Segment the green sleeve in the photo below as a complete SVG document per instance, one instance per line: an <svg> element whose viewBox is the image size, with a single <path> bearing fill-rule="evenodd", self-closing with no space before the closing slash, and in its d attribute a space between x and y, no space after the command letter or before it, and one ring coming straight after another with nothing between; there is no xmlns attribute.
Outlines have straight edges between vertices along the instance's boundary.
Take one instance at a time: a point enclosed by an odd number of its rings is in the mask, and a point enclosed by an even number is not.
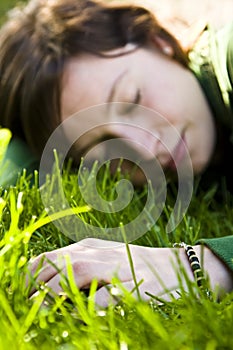
<svg viewBox="0 0 233 350"><path fill-rule="evenodd" d="M233 271L233 235L229 236L227 236L219 238L206 239L202 239L198 241L198 243L202 243L208 246L229 268Z"/></svg>
<svg viewBox="0 0 233 350"><path fill-rule="evenodd" d="M233 27L232 30L230 33L230 37L228 45L227 54L227 69L229 77L230 82L232 87L233 87ZM233 88L229 91L229 95L231 107L233 110Z"/></svg>
<svg viewBox="0 0 233 350"><path fill-rule="evenodd" d="M207 27L193 48L189 55L190 61L190 68L198 80L201 86L211 108L215 120L219 122L219 124L225 125L229 130L233 130L233 23L230 23L217 32L210 27Z"/></svg>
<svg viewBox="0 0 233 350"><path fill-rule="evenodd" d="M212 41L211 45L212 47L212 60L214 68L214 71L218 80L219 85L221 89L221 94L223 97L224 105L228 107L228 124L232 130L233 120L233 112L232 114L233 106L233 38L233 25L231 24L221 30L216 38L215 42ZM224 237L208 239L202 239L197 243L202 243L208 246L213 252L217 256L233 271L233 235ZM220 104L218 100L218 105L214 105L215 109L218 113L217 119L223 120L227 113L222 110L217 110ZM215 100L212 95L211 101Z"/></svg>
<svg viewBox="0 0 233 350"><path fill-rule="evenodd" d="M19 139L13 138L8 146L3 162L1 163L0 176L0 186L5 187L15 184L20 174L22 173L23 169L26 169L28 174L32 173L35 169L38 169L38 162L35 156L30 151L25 143Z"/></svg>

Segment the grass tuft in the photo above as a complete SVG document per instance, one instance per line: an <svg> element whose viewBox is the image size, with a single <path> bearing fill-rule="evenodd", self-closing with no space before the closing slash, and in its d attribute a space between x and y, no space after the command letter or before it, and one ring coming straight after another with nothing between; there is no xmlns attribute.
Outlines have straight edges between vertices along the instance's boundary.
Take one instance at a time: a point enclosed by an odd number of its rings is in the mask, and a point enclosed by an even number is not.
<svg viewBox="0 0 233 350"><path fill-rule="evenodd" d="M29 290L26 286L27 266L29 259L43 252L62 247L73 242L61 233L52 221L71 213L68 209L53 214L49 217L41 202L40 193L36 179L38 175L35 172L35 182L32 186L32 178L24 172L18 180L16 186L1 190L0 207L1 224L0 229L0 314L1 318L0 349L33 349L37 348L46 349L155 349L233 349L232 327L233 323L233 294L227 294L220 302L214 298L210 300L200 296L198 300L196 287L186 278L188 293L184 290L180 276L179 296L168 301L152 295L149 302L145 302L132 296L140 292L138 286L144 281L135 281L135 288L130 292L126 291L115 277L111 284L121 291L121 299L113 297L114 303L103 309L95 306L94 295L98 287L97 282L94 280L87 295L77 288L73 274L72 265L67 257L67 277L63 276L61 281L65 294L57 296L45 285L41 285L35 297L29 299ZM215 191L211 190L206 195L200 193L194 196L185 218L170 236L165 231L166 221L172 209L173 197L168 196L165 210L154 226L142 237L133 243L151 246L170 246L175 241L183 240L190 244L202 237L219 237L224 231L228 234L232 227L233 216L231 207L226 204L222 206L215 199ZM118 225L123 219L130 221L143 206L146 189L140 191L136 189L131 204L121 213L110 215L87 208L76 185L78 176L69 169L64 169L62 180L65 195L71 205L73 214L78 215L87 222L92 222L94 217L99 226ZM112 199L114 184L123 177L119 171L117 177L112 178L108 166L104 170L104 185L100 178L97 182L98 191L103 191L105 200ZM185 274L177 260L177 273ZM46 186L53 186L55 179L48 179ZM163 283L163 276L158 275L159 280ZM86 171L86 179L91 174ZM130 248L127 253L131 259ZM132 259L130 268L134 268Z"/></svg>

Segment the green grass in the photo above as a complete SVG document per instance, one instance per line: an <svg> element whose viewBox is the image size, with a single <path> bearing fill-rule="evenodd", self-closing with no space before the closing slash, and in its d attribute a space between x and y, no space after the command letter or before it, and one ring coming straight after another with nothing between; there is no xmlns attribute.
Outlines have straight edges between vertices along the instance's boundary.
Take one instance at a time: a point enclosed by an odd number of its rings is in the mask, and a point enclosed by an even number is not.
<svg viewBox="0 0 233 350"><path fill-rule="evenodd" d="M233 321L233 293L224 296L220 302L207 299L203 296L197 299L194 285L189 284L189 294L182 293L178 299L158 305L153 297L150 302L136 301L128 291L117 305L101 310L96 308L93 299L97 286L94 280L87 297L77 289L72 277L72 267L68 264L69 277L62 280L63 287L68 297L53 295L48 304L49 288L43 286L35 298L29 299L29 289L25 282L28 260L39 253L67 245L72 242L59 231L49 219L43 207L37 182L37 176L35 172L35 184L32 185L31 178L24 173L19 179L15 187L1 190L0 209L1 222L0 231L0 317L1 321L0 338L0 349L61 349L170 349L174 350L187 349L233 349L232 331ZM172 242L183 240L192 243L200 237L219 237L222 233L231 234L233 226L232 199L229 195L223 206L215 198L215 187L207 193L200 191L194 194L189 210L184 219L172 234L168 236L165 230L167 217L172 209L173 193L169 194L165 212L151 230L135 243L156 246L171 246ZM63 175L63 185L66 197L70 199L70 205L81 213L83 220L91 222L94 216L99 224L105 226L118 225L122 218L118 215L106 215L97 211L86 212L77 183L77 175L71 172L68 166ZM114 184L123 177L119 171L113 179L107 167L103 174L105 181L98 180L97 185L99 190L104 192L105 198L112 199ZM125 220L129 220L135 216L135 210L141 211L146 190L135 192L132 204L123 212ZM57 179L55 174L52 179L46 181L49 192ZM86 171L83 180L88 181L90 173ZM114 284L121 288L119 281L113 280ZM55 214L63 216L64 212ZM2 143L2 153L4 148L4 143ZM162 280L164 276L158 276Z"/></svg>
<svg viewBox="0 0 233 350"><path fill-rule="evenodd" d="M10 9L16 5L16 4L25 2L25 0L20 1L12 0L1 0L0 5L0 24L2 24L7 17L7 13Z"/></svg>
<svg viewBox="0 0 233 350"><path fill-rule="evenodd" d="M71 243L70 239L61 233L58 229L48 218L41 201L37 178L38 174L34 175L36 185L32 185L31 177L24 173L19 179L16 186L6 189L0 188L0 345L0 350L11 349L54 349L58 350L89 349L124 349L198 350L233 349L233 293L224 296L222 301L210 300L201 296L199 300L195 297L195 287L190 282L188 294L182 293L179 299L159 305L155 301L147 302L137 301L127 292L119 303L102 310L96 310L93 300L93 296L97 287L94 280L88 297L78 290L72 278L71 267L68 263L69 278L62 281L69 299L54 295L50 303L46 303L49 291L44 285L35 298L29 299L29 290L25 282L28 260L42 252L65 246ZM171 246L173 242L183 240L190 244L202 237L217 237L232 234L233 228L232 196L224 189L224 199L220 202L214 185L206 192L201 190L200 185L196 182L193 198L186 216L174 232L168 235L165 229L167 219L172 211L176 191L171 187L164 212L152 229L134 243L150 246ZM87 222L96 222L102 227L117 226L121 222L130 221L143 207L146 190L137 191L130 206L118 214L108 215L95 211L85 212L84 204L77 183L77 176L70 171L68 167L63 176L63 185L70 205L78 211L84 210L80 215ZM113 179L107 167L96 185L106 199L115 199L115 183L123 177L119 171ZM16 1L1 1L2 13ZM55 177L47 181L48 189L52 189ZM91 173L87 172L83 175L86 182ZM117 286L122 287L118 281L113 281ZM64 211L57 214L63 216Z"/></svg>

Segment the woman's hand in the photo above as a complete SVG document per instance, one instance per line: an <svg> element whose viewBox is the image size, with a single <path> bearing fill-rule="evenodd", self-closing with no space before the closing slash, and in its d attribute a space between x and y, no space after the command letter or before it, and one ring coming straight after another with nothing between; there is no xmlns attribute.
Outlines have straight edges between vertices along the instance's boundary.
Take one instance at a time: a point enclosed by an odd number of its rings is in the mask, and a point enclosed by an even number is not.
<svg viewBox="0 0 233 350"><path fill-rule="evenodd" d="M126 244L121 244L117 245L116 242L105 242L103 249L103 241L96 239L86 239L82 241L54 251L42 254L35 259L30 265L30 270L33 276L38 268L39 264L43 261L43 266L37 277L37 282L42 281L56 293L63 292L60 283L61 276L58 270L67 276L66 269L67 262L66 257L68 255L73 268L74 278L79 289L88 289L93 279L97 279L99 288L96 293L96 303L102 306L106 306L112 298L105 285L111 285L113 277L117 277L122 283L123 287L130 291L135 288L135 283L129 260L127 253ZM152 248L133 245L129 245L130 252L133 262L134 270L137 283L140 283L139 288L140 296L144 301L150 298L145 292L169 300L169 291L174 297L178 297L177 291L180 287L178 277L179 266L178 262L179 260L190 280L194 279L190 266L184 251L182 248ZM217 283L223 284L223 288L229 290L232 281L224 265L213 254L206 246L203 250L204 267L210 274L210 281L213 288ZM196 253L200 256L201 252L200 246L195 246ZM185 278L183 278L184 289L186 287ZM32 294L36 291L33 289Z"/></svg>

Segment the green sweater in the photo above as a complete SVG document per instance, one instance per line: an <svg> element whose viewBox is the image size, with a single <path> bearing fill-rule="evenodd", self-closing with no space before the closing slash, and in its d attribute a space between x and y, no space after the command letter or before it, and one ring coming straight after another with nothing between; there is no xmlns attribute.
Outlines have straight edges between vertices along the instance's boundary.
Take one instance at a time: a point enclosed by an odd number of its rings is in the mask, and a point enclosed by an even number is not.
<svg viewBox="0 0 233 350"><path fill-rule="evenodd" d="M231 130L233 130L233 94L232 90L233 82L233 25L226 27L216 35L210 29L206 30L190 54L190 67L199 81L206 95L216 120ZM0 176L0 185L4 186L14 184L19 173L25 168L30 172L38 167L38 163L35 158L30 152L25 144L18 139L14 139L10 144L5 159L8 163L5 171L1 169ZM233 272L233 236L226 236L226 237L211 239L202 239L197 243L205 243Z"/></svg>
<svg viewBox="0 0 233 350"><path fill-rule="evenodd" d="M17 179L24 169L26 169L28 174L32 173L34 170L38 169L38 161L23 141L15 137L10 143L8 147L4 158L1 164L0 177L0 186L7 187L5 186L15 185Z"/></svg>
<svg viewBox="0 0 233 350"><path fill-rule="evenodd" d="M200 83L208 100L210 107L218 125L223 125L225 129L230 130L230 138L229 143L233 141L233 24L231 23L216 33L210 28L206 28L206 29L200 38L190 54L190 68L196 76ZM203 239L197 242L199 243L204 243L233 271L233 235L220 238L210 239ZM233 157L231 153L229 157Z"/></svg>

